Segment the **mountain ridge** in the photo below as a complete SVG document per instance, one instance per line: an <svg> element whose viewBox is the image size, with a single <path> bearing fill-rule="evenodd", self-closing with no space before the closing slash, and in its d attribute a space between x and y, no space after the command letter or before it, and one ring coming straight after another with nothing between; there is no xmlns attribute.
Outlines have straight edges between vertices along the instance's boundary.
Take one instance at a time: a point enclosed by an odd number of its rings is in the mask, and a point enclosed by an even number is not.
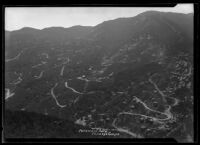
<svg viewBox="0 0 200 145"><path fill-rule="evenodd" d="M186 13L188 14L183 13L171 12L165 12L157 11L153 11L149 10L151 11L147 11L137 14L136 16L130 17L122 17L110 20L107 20L100 23L94 26L90 26L76 25L68 27L59 26L55 26L47 27L41 29L30 27L23 27L19 29L15 30L6 30L4 31L14 32L12 31L17 31L21 30L25 28L31 28L36 30L40 30L52 28L62 28L66 29L71 28L78 26L85 27L96 27L96 26L106 22L109 21L114 21L122 19L128 19L136 17L142 15L151 13L152 14L160 13L167 14L167 13L169 14L173 14L188 15L192 15L195 13Z"/></svg>

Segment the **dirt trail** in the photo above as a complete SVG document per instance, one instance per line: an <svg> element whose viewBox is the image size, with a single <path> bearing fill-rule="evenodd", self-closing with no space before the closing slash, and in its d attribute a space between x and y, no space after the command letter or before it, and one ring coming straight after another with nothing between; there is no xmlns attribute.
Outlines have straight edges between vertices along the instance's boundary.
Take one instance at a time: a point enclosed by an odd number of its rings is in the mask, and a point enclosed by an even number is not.
<svg viewBox="0 0 200 145"><path fill-rule="evenodd" d="M55 96L54 91L54 90L58 84L57 82L54 86L53 88L52 86L51 93L52 96L55 100L57 105L61 108L67 107L65 106L67 105L63 105L59 104L58 99L57 101L57 96Z"/></svg>
<svg viewBox="0 0 200 145"><path fill-rule="evenodd" d="M146 109L152 112L160 113L161 114L166 116L166 118L159 118L146 115L142 114L133 113L129 112L121 112L117 115L118 117L114 119L113 124L112 122L112 126L120 132L126 133L132 136L137 138L141 138L142 136L130 131L128 129L124 129L120 127L117 126L116 123L117 120L120 115L132 115L143 116L141 117L152 119L152 121L162 124L164 120L165 121L169 120L173 118L173 114L171 112L171 108L174 106L178 105L179 101L179 100L175 98L169 97L170 98L174 100L174 102L171 106L169 105L164 112L162 112L152 109L151 108L147 106L147 104L138 98L139 97L133 96L137 103L141 103L145 108Z"/></svg>

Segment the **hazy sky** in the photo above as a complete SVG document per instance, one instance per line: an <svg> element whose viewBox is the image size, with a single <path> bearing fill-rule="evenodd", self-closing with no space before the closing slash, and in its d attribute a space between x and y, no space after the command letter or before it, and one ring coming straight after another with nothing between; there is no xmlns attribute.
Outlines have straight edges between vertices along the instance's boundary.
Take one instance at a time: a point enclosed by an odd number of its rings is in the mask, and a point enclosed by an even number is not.
<svg viewBox="0 0 200 145"><path fill-rule="evenodd" d="M5 10L5 29L8 30L15 30L20 29L24 27L31 27L39 29L42 29L46 27L58 26L61 27L70 27L76 25L90 26L94 26L104 21L114 19L121 17L132 17L138 14L148 10L153 10L169 12L188 13L194 12L193 11L193 4L180 4L175 7L170 8L166 7L158 8L154 7L140 7L142 8L136 7L7 7Z"/></svg>

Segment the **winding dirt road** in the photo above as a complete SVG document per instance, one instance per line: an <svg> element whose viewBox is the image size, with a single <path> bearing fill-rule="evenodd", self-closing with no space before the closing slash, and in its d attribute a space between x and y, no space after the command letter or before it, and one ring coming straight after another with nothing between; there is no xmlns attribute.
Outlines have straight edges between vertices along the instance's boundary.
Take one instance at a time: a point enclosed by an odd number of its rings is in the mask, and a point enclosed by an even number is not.
<svg viewBox="0 0 200 145"><path fill-rule="evenodd" d="M6 89L8 88L4 89L6 90L5 99L6 100L15 95L15 93L11 93L10 89Z"/></svg>
<svg viewBox="0 0 200 145"><path fill-rule="evenodd" d="M73 88L68 86L68 84L69 83L65 82L65 87L71 90L75 93L80 94L84 94L82 93L77 91Z"/></svg>
<svg viewBox="0 0 200 145"><path fill-rule="evenodd" d="M171 105L168 105L168 109L167 107L164 112L162 112L152 109L151 108L147 106L147 104L138 98L139 97L133 96L135 101L138 103L141 103L145 108L146 109L152 112L158 113L167 116L164 118L156 118L158 117L149 116L142 114L133 113L129 112L121 112L117 115L118 117L114 119L113 124L112 122L112 126L120 132L126 133L134 137L135 138L141 138L142 136L130 131L130 130L122 128L117 126L116 123L117 120L120 115L132 115L143 116L141 117L152 119L152 121L156 122L160 124L164 123L164 121L169 121L167 120L173 119L173 114L171 112L171 108L179 104L180 101L176 98L171 97L167 97L174 100L172 101L175 102ZM161 92L160 94L164 95L166 97L162 91ZM156 88L159 90L160 90L157 86Z"/></svg>
<svg viewBox="0 0 200 145"><path fill-rule="evenodd" d="M34 77L36 78L34 79L38 79L42 77L44 72L45 71L41 71L39 75Z"/></svg>
<svg viewBox="0 0 200 145"><path fill-rule="evenodd" d="M8 59L5 60L5 62L13 61L14 60L18 59L23 52L22 50L18 55L12 58Z"/></svg>
<svg viewBox="0 0 200 145"><path fill-rule="evenodd" d="M67 107L65 106L67 105L62 105L58 102L57 97L56 95L55 97L54 90L58 84L57 82L54 86L53 88L52 86L51 93L52 96L55 100L57 105L61 108Z"/></svg>

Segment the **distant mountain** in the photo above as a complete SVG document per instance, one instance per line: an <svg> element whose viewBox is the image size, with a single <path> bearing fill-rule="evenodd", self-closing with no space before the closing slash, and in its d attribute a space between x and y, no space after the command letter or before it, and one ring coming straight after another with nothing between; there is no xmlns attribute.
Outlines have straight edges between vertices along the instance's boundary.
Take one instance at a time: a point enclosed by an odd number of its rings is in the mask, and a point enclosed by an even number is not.
<svg viewBox="0 0 200 145"><path fill-rule="evenodd" d="M193 129L192 125L193 119L193 14L170 13L166 12L148 11L131 18L119 18L114 20L106 21L93 27L83 26L74 26L69 28L57 27L46 28L41 30L30 28L25 28L5 33L5 87L6 91L5 100L5 105L6 109L14 111L23 111L27 114L33 112L47 116L54 117L90 128L107 128L116 132L111 135L102 135L92 134L92 137L129 137L140 138L144 137L153 138L159 137L163 138L172 137L176 138L179 142L191 142L193 135Z"/></svg>
<svg viewBox="0 0 200 145"><path fill-rule="evenodd" d="M127 43L131 38L135 38L145 33L148 33L155 37L156 40L161 42L171 46L175 45L179 47L188 47L188 45L192 46L191 44L192 42L193 26L191 22L192 21L192 17L187 17L189 16L184 14L168 13L164 13L153 11L149 11L151 12L146 12L138 15L138 16L131 18L125 18L108 21L98 25L94 28L93 35L90 37L94 37L95 34L99 34L97 39L101 42L99 43L107 44L107 46L112 46L113 43L114 47L115 47L120 44Z"/></svg>
<svg viewBox="0 0 200 145"><path fill-rule="evenodd" d="M106 21L94 27L82 26L74 26L69 28L57 27L53 27L47 28L40 30L26 27L16 31L12 31L10 39L16 39L9 42L15 43L13 42L23 39L24 43L32 41L36 41L39 43L43 43L47 40L49 40L53 43L61 43L70 39L71 41L77 38L87 39L91 39L95 41L95 43L103 45L107 50L107 47L111 47L118 48L125 43L126 43L132 39L137 37L145 33L148 33L155 37L157 40L173 47L181 47L183 50L183 47L191 47L193 42L193 25L189 22L193 21L193 16L190 14L172 13L168 13L153 11L148 11L131 18L121 18L114 20Z"/></svg>

